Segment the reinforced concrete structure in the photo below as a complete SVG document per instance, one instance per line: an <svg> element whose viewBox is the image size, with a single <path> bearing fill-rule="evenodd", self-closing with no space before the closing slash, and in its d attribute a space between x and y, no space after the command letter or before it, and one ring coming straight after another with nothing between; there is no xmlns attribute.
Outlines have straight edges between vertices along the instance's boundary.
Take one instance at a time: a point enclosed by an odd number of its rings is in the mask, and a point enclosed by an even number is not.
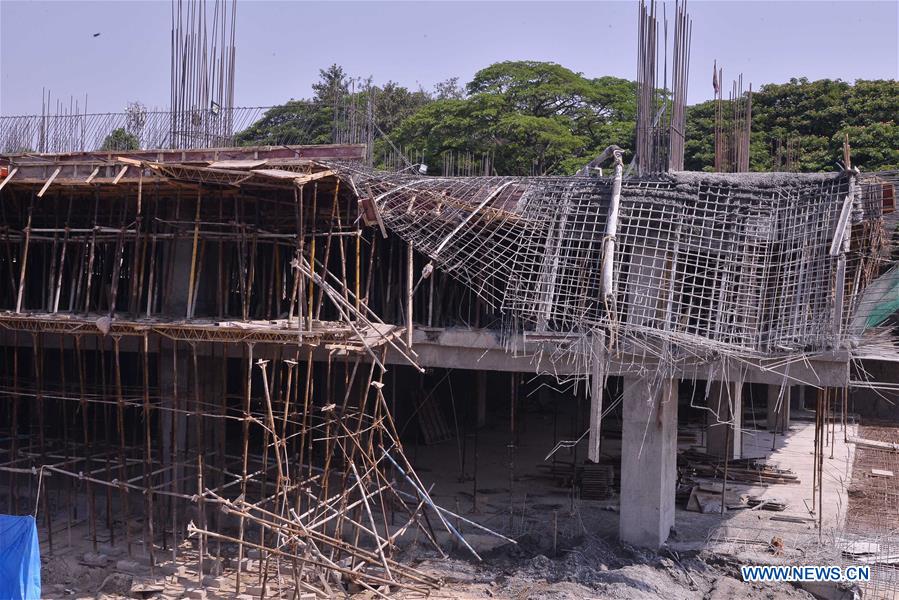
<svg viewBox="0 0 899 600"><path fill-rule="evenodd" d="M455 177L373 169L373 103L334 107L333 139L367 144L234 147L262 110L234 108L235 3L216 2L209 48L199 2L172 5L172 111L1 118L0 203L0 455L4 511L38 514L45 549L73 548L73 531L83 531L93 551L118 547L154 570L177 566L201 588L223 572L233 577L233 594L329 597L364 590L381 598L401 589L425 595L441 581L399 559L405 537L423 541L445 558L448 543L478 560L480 548L461 534L462 527L512 544L523 415L553 408L552 469L565 469L572 503L620 480L618 537L627 544L657 550L669 540L683 468L678 465L679 422L701 414L703 459L719 481L722 514L735 467L758 477L758 483L795 478L744 461L758 398L773 451L789 434L792 414L814 414L811 505L822 538L826 445L833 454L837 423L848 425L848 387L863 378L859 360L894 360L899 353L888 335L869 326L868 315L890 283L878 278L890 261L887 219L894 206L896 173L865 175L848 167L829 174L741 173L748 170L751 102L734 83L731 119L725 119L716 69L716 168L735 174L683 172L691 20L680 2L674 13L671 93L658 94L660 22L654 2L640 4L635 158L628 168L614 145L573 177ZM456 437L462 483L472 465L471 513L438 505L432 483L414 470L419 445L434 446ZM479 438L508 451L508 528L480 519ZM96 152L113 129L121 129L150 150ZM576 440L557 440L558 413L569 416ZM603 448L620 423L620 462ZM451 381L448 407L432 397L444 380ZM603 176L599 166L613 158L613 176Z"/></svg>
<svg viewBox="0 0 899 600"><path fill-rule="evenodd" d="M379 172L361 166L361 146L318 146L6 156L0 194L3 226L0 278L8 282L0 296L5 436L1 469L8 475L10 513L39 500L50 545L59 520L88 516L91 538L141 546L152 560L178 551L183 535L201 536L195 560L216 562L209 544L234 544L239 574L245 550L257 550L284 569L296 558L311 568L293 573L297 586L325 594L341 581L424 589L436 583L392 559L397 513L432 539L435 520L460 539L444 509L435 505L404 454L383 373L395 369L394 386L426 368L511 372L532 373L574 383L590 397L588 460L599 461L604 400L614 378L623 389L620 538L653 549L665 543L674 520L679 382L689 382L708 416L707 451L727 461L740 457L744 385L766 384L769 429L782 434L788 426L791 386L820 389L818 402L841 415L850 362L862 338L850 326L850 315L881 264L883 184L870 184L851 171L829 175L671 173L631 179L616 177L476 178L427 177ZM489 402L479 382L478 415Z"/></svg>

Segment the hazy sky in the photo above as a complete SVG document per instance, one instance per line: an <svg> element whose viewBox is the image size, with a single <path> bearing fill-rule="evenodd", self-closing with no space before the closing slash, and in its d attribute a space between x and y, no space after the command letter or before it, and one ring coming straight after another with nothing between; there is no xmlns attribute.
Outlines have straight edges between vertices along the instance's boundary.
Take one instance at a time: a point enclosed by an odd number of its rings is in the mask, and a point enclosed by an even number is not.
<svg viewBox="0 0 899 600"><path fill-rule="evenodd" d="M407 86L430 88L437 82L456 75L465 84L477 70L499 60L551 60L589 76L612 75L635 78L637 6L635 2L380 2L317 2L248 0L238 3L236 101L239 106L265 106L309 95L319 69L336 62L354 76L372 75L377 83L393 80ZM170 4L167 0L98 2L74 0L53 2L0 0L0 115L40 113L41 87L50 88L54 99L87 98L90 112L121 111L129 100L140 100L149 107L167 108L169 98ZM858 79L899 78L899 1L695 1L688 5L694 21L689 96L690 103L710 98L713 59L725 68L725 82L742 72L746 83L784 82L791 77Z"/></svg>

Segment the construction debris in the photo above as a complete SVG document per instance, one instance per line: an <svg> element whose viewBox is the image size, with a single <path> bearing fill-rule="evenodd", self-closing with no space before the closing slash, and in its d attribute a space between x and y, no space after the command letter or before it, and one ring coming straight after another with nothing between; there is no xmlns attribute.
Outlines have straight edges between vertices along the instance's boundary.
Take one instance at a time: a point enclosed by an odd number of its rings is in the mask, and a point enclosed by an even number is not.
<svg viewBox="0 0 899 600"><path fill-rule="evenodd" d="M609 500L620 489L619 526L636 531L636 545L659 549L674 525L674 496L686 500L687 510L718 514L735 509L762 522L761 511L784 512L788 501L739 487L801 483L796 472L761 459L738 458L744 382L782 386L772 409L788 416L790 385L817 386L810 513L822 544L826 447L833 458L837 422L858 451L895 455L899 445L848 436L848 363L870 351L895 350L865 331L864 290L880 273L889 244L884 216L894 205L896 174L860 175L845 150L841 172L825 174L748 173L753 98L735 81L725 109L721 69L715 68L715 169L729 174L683 172L691 23L684 2L675 6L670 91L667 70L667 22L654 1L640 4L636 145L633 165L625 166L623 149L612 145L575 177L493 177L490 157L444 155L444 176L427 176L427 165L406 164L398 171L374 169L371 86L364 107L334 105L333 145L226 148L260 111L234 107L235 9L219 2L207 39L205 3L172 5L172 111L150 112L138 106L122 117L82 114L78 106L51 119L49 95L42 116L0 119L0 147L39 150L1 158L0 207L0 394L5 400L0 465L9 513L37 513L47 549L72 548L80 526L90 547L76 567L120 570L91 585L104 593L156 593L159 583L134 579L145 571L172 575L186 597L203 598L211 588L224 594L304 598L431 593L445 578L402 556L405 538L446 560L448 544L475 562L487 555L463 531L509 543L488 552L524 558L518 539L567 563L532 552L528 563L543 579L549 569L576 579L583 570L596 579L617 559L583 525L580 500ZM553 380L578 400L569 441L559 441L553 416L551 465L540 465L564 492L571 531L559 532L563 502L529 503L520 467L522 371ZM490 509L509 523L503 532L442 506L416 472L402 440L410 422L428 451L455 439L460 484L471 480L471 515ZM706 381L705 407L725 433L723 459L690 449L676 458L678 381ZM489 463L507 465L508 487L478 487L479 430L487 430L487 370L508 372L508 437ZM419 396L428 366L446 370L477 369L473 467L451 389L452 421L434 398ZM674 580L699 593L701 575L669 548L653 567L633 564L596 588L616 596L616 581L647 568L665 598ZM754 546L785 560L812 547L789 538L779 530L720 531L716 542ZM602 418L620 411L622 467L601 461ZM874 546L845 548L841 557L857 564L894 564L897 555L884 540ZM97 148L112 126L121 127L151 150L82 152L86 144ZM895 501L890 463L866 465L871 495ZM552 510L552 535L513 535ZM701 594L734 596L739 583L719 576ZM610 377L622 377L622 395L603 405ZM776 515L769 520L812 529L808 517ZM602 161L614 159L613 177L602 177ZM408 419L398 425L397 388ZM587 462L578 457L578 443L587 439Z"/></svg>
<svg viewBox="0 0 899 600"><path fill-rule="evenodd" d="M764 460L748 458L730 460L727 470L727 480L747 484L796 484L801 483L797 475L791 469L783 469L771 464ZM696 477L703 477L715 479L720 479L724 477L724 460L719 457L712 456L693 450L679 453L679 462L684 470Z"/></svg>

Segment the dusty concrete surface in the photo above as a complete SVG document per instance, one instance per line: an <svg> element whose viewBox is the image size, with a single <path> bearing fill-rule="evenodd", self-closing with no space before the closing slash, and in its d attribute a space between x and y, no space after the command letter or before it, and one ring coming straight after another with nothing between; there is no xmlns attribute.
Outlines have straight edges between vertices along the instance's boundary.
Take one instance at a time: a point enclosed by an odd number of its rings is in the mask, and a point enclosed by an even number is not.
<svg viewBox="0 0 899 600"><path fill-rule="evenodd" d="M801 477L800 485L773 485L766 489L755 489L765 497L776 497L787 501L788 506L783 515L810 516L805 504L811 506L812 486L814 431L814 422L794 421L785 435L777 434L775 438L776 449L772 451L772 434L766 431L754 431L745 433L743 439L744 457L763 457L781 467L791 469ZM822 489L822 499L824 508L823 523L824 528L841 528L845 521L848 503L847 491L851 480L855 446L844 442L844 433L838 423L835 432L828 440L825 450L823 470L824 485ZM849 424L846 433L849 437L856 435L857 426Z"/></svg>
<svg viewBox="0 0 899 600"><path fill-rule="evenodd" d="M680 552L666 549L658 554L642 551L593 536L572 540L560 540L553 556L552 539L528 534L519 538L518 544L504 544L484 553L480 563L457 550L444 560L432 550L414 544L399 555L423 572L443 579L444 586L429 595L433 598L490 598L548 600L567 600L600 598L672 600L676 599L775 598L811 599L812 595L786 584L746 584L740 581L739 565L735 558L696 551ZM165 563L156 567L157 576L151 576L146 561L121 558L119 549L103 548L111 554L109 564L103 567L86 565L85 561L69 557L55 557L44 564L44 597L88 599L147 598L167 599L186 598L206 598L212 600L228 598L260 598L259 560L248 560L241 595L235 594L233 570L229 569L222 575L205 577L206 590L198 591L195 553L186 545L181 565ZM265 587L265 598L292 599L293 593L286 578L281 589L274 573ZM373 598L374 593L351 589L346 598ZM413 598L422 596L398 590L389 590L399 598Z"/></svg>
<svg viewBox="0 0 899 600"><path fill-rule="evenodd" d="M433 497L439 504L519 541L517 545L507 544L464 523L455 523L484 560L477 562L444 533L437 537L451 557L443 560L424 539L408 538L395 556L444 581L444 586L430 595L435 598L583 599L590 598L653 599L812 598L807 592L786 584L744 584L739 577L740 564L774 564L798 558L801 543L816 536L817 529L802 501L810 498L813 424L798 421L785 436L777 435L773 453L771 433L759 430L747 431L743 438L745 456L767 456L781 466L795 469L802 480L799 485L741 486L749 493L786 499L789 508L783 513L741 510L723 515L689 512L678 506L670 542L657 554L618 544L618 498L585 500L573 495L563 476L575 454L565 448L556 453L557 468L553 474L541 466L553 463L544 459L556 441L569 438L555 416L538 412L527 414L514 438L503 423L477 432L477 486L474 479L474 435L440 444L407 449L425 485L434 484ZM202 580L207 589L200 591L195 548L189 540L181 545L179 563L171 563L170 555L151 572L147 561L141 558L140 526L133 525L135 558L129 559L123 545L100 545L99 557L87 555L91 550L84 522L70 532L56 532L54 555L44 559L44 596L50 598L260 598L260 562L251 555L240 596L234 590L235 553L228 548L211 548L213 555L221 551L223 572L212 572ZM825 522L838 521L845 512L846 484L853 458L838 430L833 459L825 458ZM293 598L293 589L278 587L277 574L272 571L265 592L265 598ZM612 436L603 441L603 455L616 456L621 443ZM810 518L808 523L787 523L771 521L778 513ZM689 429L681 434L680 448L686 448L703 439ZM778 536L785 540L786 550L782 553L767 542ZM372 592L349 588L350 597L372 597ZM400 590L389 590L400 597L415 597ZM748 540L752 543L733 544L731 539Z"/></svg>
<svg viewBox="0 0 899 600"><path fill-rule="evenodd" d="M648 553L610 543L598 538L589 538L551 558L541 554L526 556L537 549L536 540L528 537L515 552L505 547L497 550L484 565L477 566L456 560L423 563L420 568L445 578L447 585L431 596L435 598L495 598L541 600L567 600L601 598L612 598L628 600L649 599L670 600L744 598L754 599L781 598L812 599L811 594L788 585L752 585L743 583L740 579L738 567L721 558L695 553L682 554L663 550L660 554Z"/></svg>
<svg viewBox="0 0 899 600"><path fill-rule="evenodd" d="M899 529L899 468L899 453L869 448L858 448L853 473L853 482L849 489L850 496L848 521L851 529L855 531L870 531L876 534L882 534L886 531ZM875 441L899 443L899 427L882 423L863 422L858 431L859 437Z"/></svg>

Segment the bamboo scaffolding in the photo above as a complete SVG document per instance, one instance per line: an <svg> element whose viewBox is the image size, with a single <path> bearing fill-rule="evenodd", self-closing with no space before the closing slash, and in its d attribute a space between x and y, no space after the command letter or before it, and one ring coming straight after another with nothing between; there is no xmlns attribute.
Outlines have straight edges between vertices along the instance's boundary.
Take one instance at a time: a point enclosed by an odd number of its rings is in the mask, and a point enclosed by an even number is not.
<svg viewBox="0 0 899 600"><path fill-rule="evenodd" d="M413 334L435 345L431 330L415 332L414 314L431 327L489 326L510 350L537 350L535 371L589 373L597 354L583 347L599 330L636 355L633 371L733 360L734 364L763 359L772 371L847 344L847 315L876 269L869 264L885 245L876 219L848 212L851 245L829 252L847 197L861 204L862 182L853 174L738 180L715 174L622 178L616 257L609 295L600 303L596 266L600 261L613 182L604 177L424 177L407 173L383 173L358 165L290 163L276 164L316 178L259 181L242 170L222 184L215 169L169 161L165 177L120 170L120 163L82 165L77 187L60 175L39 203L33 194L40 184L11 179L2 190L0 279L11 282L0 294L0 394L9 414L0 470L9 474L10 508L42 506L44 528L57 547L76 521L70 507L84 503L92 548L108 541L148 557L153 568L164 560L196 561L198 583L222 557L238 558L231 571L239 595L251 580L330 598L356 584L381 597L399 588L425 593L440 582L396 559L401 536L419 535L445 556L441 535L479 557L462 533L463 526L512 540L439 505L408 459L395 421L396 384L391 407L383 395L384 375L390 362L423 371L411 346ZM837 402L845 422L846 399L831 392L820 403L814 492L820 513L822 451L834 444ZM518 376L513 376L510 393L509 465L511 497L522 428ZM683 95L690 22L678 11L674 95ZM681 115L675 103L668 118L667 161L683 151L675 137ZM385 230L363 226L365 203L373 203ZM647 156L660 165L658 130L649 132ZM89 186L81 186L90 169L107 170ZM839 279L843 300L836 303L834 284ZM478 502L476 436L474 498ZM42 181L60 166L50 163Z"/></svg>

